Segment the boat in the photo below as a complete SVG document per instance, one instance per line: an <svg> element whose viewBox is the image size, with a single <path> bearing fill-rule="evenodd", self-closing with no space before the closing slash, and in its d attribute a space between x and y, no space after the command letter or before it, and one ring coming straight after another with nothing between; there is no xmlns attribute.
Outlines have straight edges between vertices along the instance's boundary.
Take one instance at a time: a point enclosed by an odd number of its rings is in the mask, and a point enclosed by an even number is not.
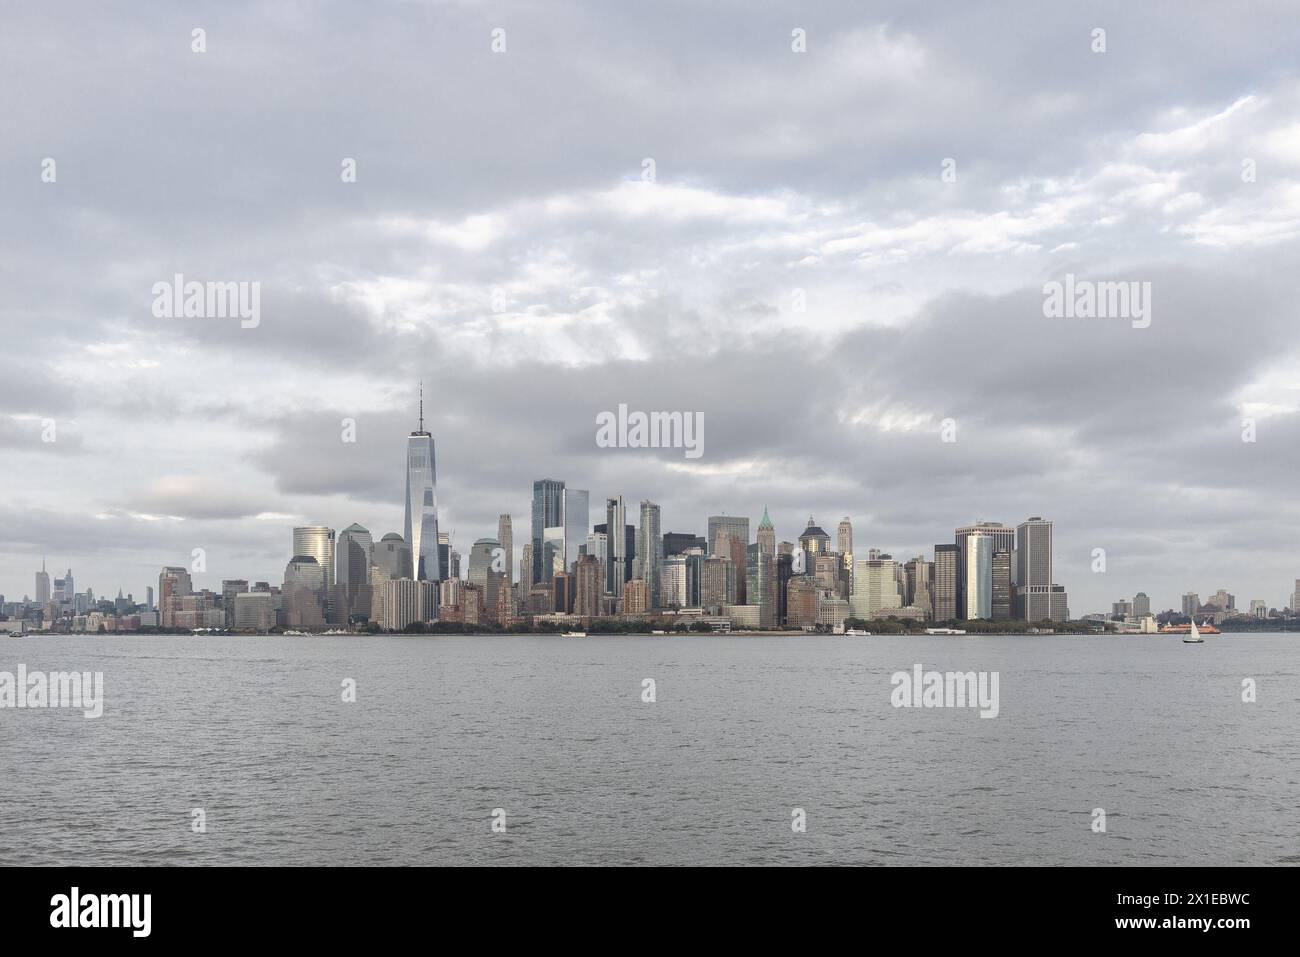
<svg viewBox="0 0 1300 957"><path fill-rule="evenodd" d="M845 633L845 637L853 637L870 636L873 634L869 631L855 628L850 628Z"/></svg>
<svg viewBox="0 0 1300 957"><path fill-rule="evenodd" d="M562 633L562 637L571 638L583 638L587 637L587 633L584 631L567 631Z"/></svg>
<svg viewBox="0 0 1300 957"><path fill-rule="evenodd" d="M1202 643L1204 642L1193 618L1190 624L1190 633L1182 638L1184 643Z"/></svg>
<svg viewBox="0 0 1300 957"><path fill-rule="evenodd" d="M1169 625L1163 626L1160 630L1159 634L1178 634L1183 635L1190 634L1191 630L1191 625ZM1198 630L1200 635L1218 635L1222 632L1208 620L1200 625Z"/></svg>

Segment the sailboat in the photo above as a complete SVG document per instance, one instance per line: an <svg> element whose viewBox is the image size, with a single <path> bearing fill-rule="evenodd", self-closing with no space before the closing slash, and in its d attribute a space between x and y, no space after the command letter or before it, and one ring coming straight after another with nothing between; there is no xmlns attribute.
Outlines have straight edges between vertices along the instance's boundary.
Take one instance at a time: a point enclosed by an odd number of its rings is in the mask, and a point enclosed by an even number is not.
<svg viewBox="0 0 1300 957"><path fill-rule="evenodd" d="M1184 643L1203 643L1204 640L1201 636L1193 617L1189 620L1191 621L1190 632L1182 638Z"/></svg>

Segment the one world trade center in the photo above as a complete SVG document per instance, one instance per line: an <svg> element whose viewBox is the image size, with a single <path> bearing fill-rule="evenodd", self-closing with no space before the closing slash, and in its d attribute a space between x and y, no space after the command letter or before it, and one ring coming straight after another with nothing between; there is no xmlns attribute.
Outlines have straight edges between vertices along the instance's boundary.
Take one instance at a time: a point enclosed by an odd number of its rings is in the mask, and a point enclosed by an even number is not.
<svg viewBox="0 0 1300 957"><path fill-rule="evenodd" d="M430 433L424 430L422 389L421 387L419 429L409 434L407 445L407 470L404 536L410 547L414 566L413 577L417 580L441 581L442 577L439 558L435 456L434 443Z"/></svg>

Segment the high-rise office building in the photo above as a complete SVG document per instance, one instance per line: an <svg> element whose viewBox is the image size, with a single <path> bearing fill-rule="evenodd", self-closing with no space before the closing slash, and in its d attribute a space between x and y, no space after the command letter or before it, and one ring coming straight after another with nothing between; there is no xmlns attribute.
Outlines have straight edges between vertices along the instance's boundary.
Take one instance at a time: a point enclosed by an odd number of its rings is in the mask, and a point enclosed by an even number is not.
<svg viewBox="0 0 1300 957"><path fill-rule="evenodd" d="M1134 598L1132 604L1132 613L1135 617L1140 618L1151 614L1151 608L1149 596L1144 592L1139 592Z"/></svg>
<svg viewBox="0 0 1300 957"><path fill-rule="evenodd" d="M1019 524L1016 529L1015 582L1016 606L1013 613L1016 617L1033 622L1052 619L1053 597L1053 527L1050 521L1034 516Z"/></svg>
<svg viewBox="0 0 1300 957"><path fill-rule="evenodd" d="M704 537L689 533L666 532L663 537L663 555L668 556L678 554L686 554L690 548L701 548L707 553L709 546Z"/></svg>
<svg viewBox="0 0 1300 957"><path fill-rule="evenodd" d="M853 530L851 521L849 517L845 516L839 523L837 529L837 546L838 552L842 555L847 555L851 556L853 553Z"/></svg>
<svg viewBox="0 0 1300 957"><path fill-rule="evenodd" d="M958 618L957 594L958 596L957 575L958 563L957 559L958 547L954 544L939 544L935 546L933 581L934 620L939 621L948 621Z"/></svg>
<svg viewBox="0 0 1300 957"><path fill-rule="evenodd" d="M763 553L772 556L774 562L777 556L775 531L774 525L765 506L756 534L757 543Z"/></svg>
<svg viewBox="0 0 1300 957"><path fill-rule="evenodd" d="M42 569L35 574L35 589L36 603L42 607L48 603L51 599L51 580L49 575L45 568L45 561L43 560L42 565Z"/></svg>
<svg viewBox="0 0 1300 957"><path fill-rule="evenodd" d="M564 531L564 571L571 572L580 555L591 527L589 491L565 487L562 496L562 524Z"/></svg>
<svg viewBox="0 0 1300 957"><path fill-rule="evenodd" d="M1012 557L1010 552L1003 550L993 552L991 570L992 594L991 617L995 620L1007 620L1013 617L1012 567Z"/></svg>
<svg viewBox="0 0 1300 957"><path fill-rule="evenodd" d="M372 563L374 546L371 534L364 526L354 523L339 533L336 542L335 573L335 583L343 585L362 585L369 583L369 568Z"/></svg>
<svg viewBox="0 0 1300 957"><path fill-rule="evenodd" d="M374 543L370 532L364 526L354 523L339 533L336 543L335 575L336 593L333 604L342 606L334 608L336 621L347 624L353 616L369 619L371 610L371 595L370 570L374 560Z"/></svg>
<svg viewBox="0 0 1300 957"><path fill-rule="evenodd" d="M796 574L806 573L810 574L814 572L816 557L828 554L830 550L830 536L816 524L814 518L810 515L805 529L799 537L799 544L803 551L803 569L795 568Z"/></svg>
<svg viewBox="0 0 1300 957"><path fill-rule="evenodd" d="M512 520L510 514L499 514L498 523L498 539L505 556L506 567L507 585L513 584L513 566L514 562Z"/></svg>
<svg viewBox="0 0 1300 957"><path fill-rule="evenodd" d="M720 515L707 517L707 542L710 556L721 554L716 551L719 531L724 531L730 541L739 544L742 567L745 546L749 545L749 519L745 517ZM735 560L731 550L733 546L729 543L727 552L722 556Z"/></svg>
<svg viewBox="0 0 1300 957"><path fill-rule="evenodd" d="M994 538L990 535L968 530L962 539L962 543L959 547L959 573L962 577L959 582L962 617L967 620L992 619L993 582L992 563L994 551Z"/></svg>
<svg viewBox="0 0 1300 957"><path fill-rule="evenodd" d="M299 526L293 529L293 556L311 556L315 558L324 578L324 584L327 589L335 583L335 530L325 525Z"/></svg>
<svg viewBox="0 0 1300 957"><path fill-rule="evenodd" d="M601 613L601 605L604 589L604 564L593 554L588 553L581 556L575 566L575 589L574 614L584 617L598 617Z"/></svg>
<svg viewBox="0 0 1300 957"><path fill-rule="evenodd" d="M621 598L624 585L631 577L631 563L635 555L635 543L630 548L625 535L618 535L618 530L632 528L625 523L626 511L623 497L621 495L606 499L606 520L605 527L608 537L608 558L606 574L606 592L616 598ZM633 528L633 544L635 541L635 532Z"/></svg>
<svg viewBox="0 0 1300 957"><path fill-rule="evenodd" d="M411 548L414 579L438 582L444 577L440 559L437 509L435 444L429 432L424 429L423 403L421 386L419 421L418 429L408 435L406 461L406 495L405 499L404 540Z"/></svg>
<svg viewBox="0 0 1300 957"><path fill-rule="evenodd" d="M393 531L384 535L379 542L372 547L372 564L382 572L382 578L388 579L411 578L413 573L411 549L402 537Z"/></svg>
<svg viewBox="0 0 1300 957"><path fill-rule="evenodd" d="M688 607L688 556L681 554L671 554L664 558L661 565L661 574L660 593L656 604L661 608L676 609Z"/></svg>
<svg viewBox="0 0 1300 957"><path fill-rule="evenodd" d="M779 603L776 560L775 555L765 550L761 543L753 543L746 547L746 604L759 606L759 627L768 628L776 624Z"/></svg>
<svg viewBox="0 0 1300 957"><path fill-rule="evenodd" d="M236 626L236 598L240 594L248 591L248 580L222 580L222 607L226 628L232 628Z"/></svg>
<svg viewBox="0 0 1300 957"><path fill-rule="evenodd" d="M325 599L327 588L325 570L313 554L297 554L286 565L281 593L281 605L286 627L292 629L311 629L321 627L325 621Z"/></svg>
<svg viewBox="0 0 1300 957"><path fill-rule="evenodd" d="M704 559L702 563L700 591L700 605L708 614L718 614L723 606L730 604L728 596L734 593L734 568L729 557L713 556Z"/></svg>
<svg viewBox="0 0 1300 957"><path fill-rule="evenodd" d="M1182 615L1189 617L1193 616L1198 612L1200 605L1199 594L1190 592L1184 594L1181 599L1181 607ZM1300 587L1300 582L1297 586Z"/></svg>
<svg viewBox="0 0 1300 957"><path fill-rule="evenodd" d="M564 481L551 479L534 480L531 516L532 572L528 584L549 583L552 563L548 562L545 546L547 528L563 528Z"/></svg>
<svg viewBox="0 0 1300 957"><path fill-rule="evenodd" d="M190 574L186 568L169 566L162 569L159 578L158 594L159 612L159 624L163 627L176 627L175 616L180 604L180 599L191 594L193 589Z"/></svg>
<svg viewBox="0 0 1300 957"><path fill-rule="evenodd" d="M967 605L964 590L968 577L965 565L965 560L968 553L964 543L968 535L981 534L990 538L989 554L991 575L991 557L993 553L1000 550L1012 553L1015 548L1015 530L998 522L981 521L955 529L955 543L958 549L958 566L957 571L958 593L958 608L964 618Z"/></svg>
<svg viewBox="0 0 1300 957"><path fill-rule="evenodd" d="M1300 613L1300 579L1295 579L1295 589L1292 594L1290 604L1290 609L1294 612Z"/></svg>
<svg viewBox="0 0 1300 957"><path fill-rule="evenodd" d="M494 538L480 538L473 543L469 557L468 582L480 589L483 598L485 612L491 617L495 617L498 600L498 589L504 586L507 574L500 565L502 555L500 543Z"/></svg>
<svg viewBox="0 0 1300 957"><path fill-rule="evenodd" d="M645 581L648 591L648 607L657 606L660 597L661 577L661 565L663 561L660 506L652 502L643 500L640 504L640 522L636 552L639 561L640 577Z"/></svg>
<svg viewBox="0 0 1300 957"><path fill-rule="evenodd" d="M896 563L886 556L881 558L857 560L854 576L854 588L851 595L850 602L853 616L866 620L888 617L890 613L902 607L903 601L899 590Z"/></svg>

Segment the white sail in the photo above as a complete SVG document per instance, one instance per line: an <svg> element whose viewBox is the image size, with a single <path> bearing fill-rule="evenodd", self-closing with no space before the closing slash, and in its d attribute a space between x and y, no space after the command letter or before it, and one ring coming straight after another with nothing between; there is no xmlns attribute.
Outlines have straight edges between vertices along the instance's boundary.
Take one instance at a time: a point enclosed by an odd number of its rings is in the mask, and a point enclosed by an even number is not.
<svg viewBox="0 0 1300 957"><path fill-rule="evenodd" d="M1190 634L1184 638L1184 643L1202 643L1203 639L1199 631L1195 622L1194 617L1190 618Z"/></svg>

